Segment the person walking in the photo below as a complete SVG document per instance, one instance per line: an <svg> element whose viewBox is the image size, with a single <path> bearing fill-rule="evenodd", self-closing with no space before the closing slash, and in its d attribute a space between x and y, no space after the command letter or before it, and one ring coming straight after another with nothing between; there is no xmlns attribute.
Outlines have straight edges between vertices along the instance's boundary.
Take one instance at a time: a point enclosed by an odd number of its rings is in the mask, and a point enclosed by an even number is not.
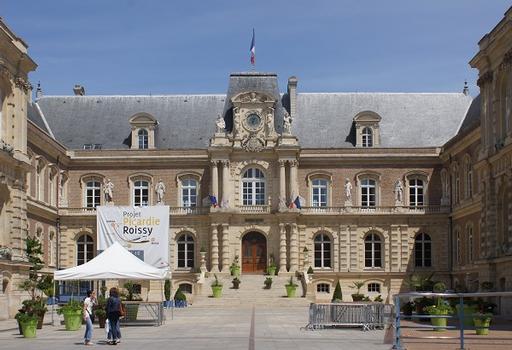
<svg viewBox="0 0 512 350"><path fill-rule="evenodd" d="M92 341L91 343L93 328L92 318L93 312L93 308L96 302L96 293L92 290L87 290L87 296L84 301L83 306L83 317L86 324L86 328L84 338L84 345L93 345Z"/></svg>
<svg viewBox="0 0 512 350"><path fill-rule="evenodd" d="M106 304L106 311L107 317L109 321L110 333L113 339L108 343L111 345L117 345L120 341L119 323L119 319L121 314L121 303L118 291L116 287L112 287L109 292L109 297Z"/></svg>

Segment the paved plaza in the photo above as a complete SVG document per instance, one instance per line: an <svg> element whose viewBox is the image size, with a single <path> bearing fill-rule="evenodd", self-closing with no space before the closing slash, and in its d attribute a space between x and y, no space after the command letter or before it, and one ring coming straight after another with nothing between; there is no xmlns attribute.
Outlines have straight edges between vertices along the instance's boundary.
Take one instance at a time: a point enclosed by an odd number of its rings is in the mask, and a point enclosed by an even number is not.
<svg viewBox="0 0 512 350"><path fill-rule="evenodd" d="M122 343L117 346L126 349L209 349L238 350L242 349L319 350L328 349L369 350L390 349L390 345L383 345L384 334L382 330L363 332L359 329L334 329L311 331L300 330L307 324L308 314L307 308L297 307L287 308L257 307L249 307L221 309L211 309L195 307L175 310L173 320L168 312L166 324L160 327L126 327L122 329ZM36 339L24 339L17 333L16 322L11 321L0 321L0 349L68 349L82 346L83 329L75 332L65 331L63 326L46 325L39 331ZM108 347L104 340L104 330L95 326L93 338L96 347Z"/></svg>

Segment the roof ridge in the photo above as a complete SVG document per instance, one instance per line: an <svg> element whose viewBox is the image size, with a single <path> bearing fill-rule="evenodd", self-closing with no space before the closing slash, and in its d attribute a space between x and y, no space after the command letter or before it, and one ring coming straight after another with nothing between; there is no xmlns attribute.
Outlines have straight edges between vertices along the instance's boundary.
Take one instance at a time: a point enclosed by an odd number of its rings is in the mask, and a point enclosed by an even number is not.
<svg viewBox="0 0 512 350"><path fill-rule="evenodd" d="M86 95L82 96L70 95L46 95L42 96L39 100L46 98L79 98L83 99L88 98L94 98L117 97L134 97L132 98L139 97L137 98L144 97L182 97L205 96L214 96L225 97L226 94L215 93L217 94L180 94L158 95Z"/></svg>

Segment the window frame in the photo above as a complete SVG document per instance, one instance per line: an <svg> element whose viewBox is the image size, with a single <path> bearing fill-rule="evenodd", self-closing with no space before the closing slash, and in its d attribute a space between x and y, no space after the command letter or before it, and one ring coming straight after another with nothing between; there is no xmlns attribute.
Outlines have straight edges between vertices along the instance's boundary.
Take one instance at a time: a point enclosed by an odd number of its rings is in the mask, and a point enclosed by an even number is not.
<svg viewBox="0 0 512 350"><path fill-rule="evenodd" d="M79 266L88 262L95 257L95 243L93 237L88 233L83 233L77 238L75 243L76 249L76 254L75 258L76 266ZM82 257L83 262L79 263L80 248L81 244L84 247L83 252L83 259Z"/></svg>
<svg viewBox="0 0 512 350"><path fill-rule="evenodd" d="M367 283L367 292L370 293L374 293L381 294L381 283L375 282L371 282Z"/></svg>
<svg viewBox="0 0 512 350"><path fill-rule="evenodd" d="M415 267L420 268L433 268L432 259L432 239L430 235L424 232L421 232L416 235L414 242L414 263ZM419 252L417 248L419 244L421 246L421 250ZM421 257L418 257L418 253L421 253ZM427 261L429 261L430 265L426 264ZM418 265L418 261L422 262ZM430 248L427 251L426 247ZM427 255L428 252L428 257Z"/></svg>
<svg viewBox="0 0 512 350"><path fill-rule="evenodd" d="M331 290L331 285L328 283L324 282L320 282L316 284L316 293L329 294L330 294Z"/></svg>
<svg viewBox="0 0 512 350"><path fill-rule="evenodd" d="M82 183L84 184L83 199L83 207L86 208L95 208L98 206L102 205L103 200L102 197L102 179L95 177L88 177L82 179ZM91 206L89 206L89 194L88 192L90 188L93 192L96 190L98 191L98 195L93 195L92 198L98 198L98 203L94 199ZM99 187L89 187L89 183L97 183Z"/></svg>
<svg viewBox="0 0 512 350"><path fill-rule="evenodd" d="M331 236L325 232L318 232L313 238L313 268L319 270L331 270L333 267L333 240ZM321 254L320 255L320 263L321 264L317 265L317 253ZM317 249L317 245L319 245L321 249ZM316 240L319 236L321 240Z"/></svg>
<svg viewBox="0 0 512 350"><path fill-rule="evenodd" d="M195 238L193 234L189 232L181 232L178 236L176 240L176 265L177 269L182 270L191 270L195 268L195 263L196 245ZM183 258L180 258L180 253L183 252ZM182 266L180 266L180 262L183 262ZM189 249L192 244L191 250ZM180 249L183 248L183 250Z"/></svg>
<svg viewBox="0 0 512 350"><path fill-rule="evenodd" d="M311 206L321 208L330 207L330 202L329 198L330 196L330 180L326 178L320 177L316 177L311 179ZM321 200L322 197L326 197L324 201ZM323 189L326 193L321 193ZM315 197L319 197L316 199L315 201ZM318 193L314 192L318 191ZM322 184L319 183L322 182Z"/></svg>
<svg viewBox="0 0 512 350"><path fill-rule="evenodd" d="M146 207L151 205L150 200L150 193L151 183L149 180L140 178L133 180L132 191L132 206L137 207ZM143 198L146 197L146 201L144 203ZM137 201L137 197L139 197L139 204ZM148 193L143 193L144 189ZM138 195L137 192L139 191L141 192Z"/></svg>
<svg viewBox="0 0 512 350"><path fill-rule="evenodd" d="M267 195L266 194L267 188L266 179L266 175L264 171L258 167L249 167L244 170L241 177L241 182L240 201L243 206L259 206L266 205L267 199L266 201ZM250 177L246 177L246 174L250 172L251 170L254 174ZM263 188L262 194L260 194L260 200L257 192ZM261 174L261 177L256 177L255 174L257 173ZM262 186L258 189L258 184L262 184ZM250 186L245 186L245 184L250 184ZM246 192L246 189L251 190Z"/></svg>
<svg viewBox="0 0 512 350"><path fill-rule="evenodd" d="M142 150L146 150L149 149L149 133L147 129L145 128L139 128L137 132L137 135L138 149Z"/></svg>
<svg viewBox="0 0 512 350"><path fill-rule="evenodd" d="M365 209L375 209L378 205L378 180L371 176L363 176L358 179L359 190L360 194L359 196L360 206ZM370 189L373 188L374 190L373 197L374 195L373 204L372 206L370 200L372 193L365 193L365 189ZM368 180L368 183L373 182L373 186L363 183ZM365 196L369 197L365 201Z"/></svg>
<svg viewBox="0 0 512 350"><path fill-rule="evenodd" d="M364 269L384 269L384 240L380 234L374 232L370 232L365 235L364 240ZM380 258L376 258L376 252L378 251ZM366 262L371 261L371 266L368 266ZM367 244L370 244L370 249L367 249ZM370 257L367 256L368 253L370 253ZM379 261L379 264L375 263ZM371 237L371 239L367 238ZM375 248L378 247L378 249Z"/></svg>
<svg viewBox="0 0 512 350"><path fill-rule="evenodd" d="M364 148L370 148L374 146L374 141L373 143L374 136L374 132L372 128L368 126L364 126L362 129L361 134L361 146Z"/></svg>

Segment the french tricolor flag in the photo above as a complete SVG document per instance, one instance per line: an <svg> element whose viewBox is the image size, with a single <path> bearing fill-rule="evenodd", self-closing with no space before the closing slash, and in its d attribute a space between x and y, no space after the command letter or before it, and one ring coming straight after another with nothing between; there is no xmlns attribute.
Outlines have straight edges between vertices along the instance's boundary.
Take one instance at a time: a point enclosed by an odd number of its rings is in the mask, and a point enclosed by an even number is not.
<svg viewBox="0 0 512 350"><path fill-rule="evenodd" d="M251 56L250 57L251 64L254 66L255 64L255 32L253 27L253 32L251 44L250 51Z"/></svg>

